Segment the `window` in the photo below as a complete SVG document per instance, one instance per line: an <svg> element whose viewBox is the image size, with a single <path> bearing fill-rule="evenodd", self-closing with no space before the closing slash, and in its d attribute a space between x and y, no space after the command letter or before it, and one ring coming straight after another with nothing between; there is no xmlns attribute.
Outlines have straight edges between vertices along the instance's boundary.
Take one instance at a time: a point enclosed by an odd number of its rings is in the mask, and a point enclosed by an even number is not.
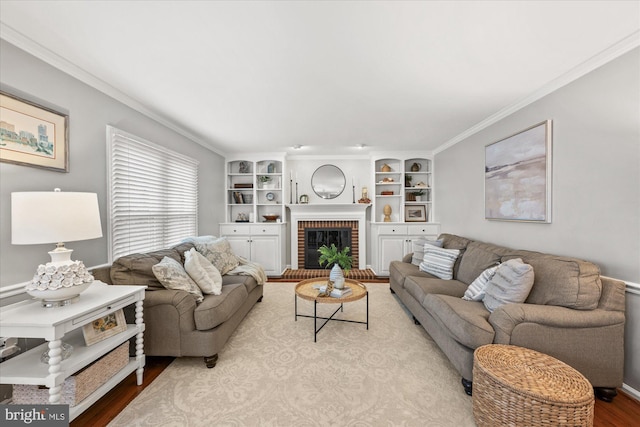
<svg viewBox="0 0 640 427"><path fill-rule="evenodd" d="M146 252L170 247L182 241L185 237L197 235L198 181L198 162L192 159L152 143L113 127L107 126L109 206L109 261L112 262L119 257L132 253Z"/></svg>

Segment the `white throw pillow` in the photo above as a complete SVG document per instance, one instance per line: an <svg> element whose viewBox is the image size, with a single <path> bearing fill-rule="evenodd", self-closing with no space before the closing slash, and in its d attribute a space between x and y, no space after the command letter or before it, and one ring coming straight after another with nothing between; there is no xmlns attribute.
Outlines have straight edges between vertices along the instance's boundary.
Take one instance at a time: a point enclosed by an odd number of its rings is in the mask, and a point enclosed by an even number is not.
<svg viewBox="0 0 640 427"><path fill-rule="evenodd" d="M422 261L423 261L425 244L427 244L438 247L442 247L443 240L416 239L412 241L412 250L413 254L412 259L412 264L419 266Z"/></svg>
<svg viewBox="0 0 640 427"><path fill-rule="evenodd" d="M204 298L200 289L194 281L190 277L179 262L169 257L164 257L159 263L152 266L153 273L163 286L168 289L187 291L195 296L197 302L202 302Z"/></svg>
<svg viewBox="0 0 640 427"><path fill-rule="evenodd" d="M462 299L472 301L482 301L485 295L485 289L488 282L494 275L499 266L497 265L485 270L470 284L465 293Z"/></svg>
<svg viewBox="0 0 640 427"><path fill-rule="evenodd" d="M530 292L534 282L534 271L531 265L523 263L521 258L515 258L507 261L501 264L487 284L483 301L486 308L491 312L503 304L512 303L521 303L525 301Z"/></svg>
<svg viewBox="0 0 640 427"><path fill-rule="evenodd" d="M198 286L204 294L209 294L220 295L222 286L222 277L219 271L216 267L194 248L184 252L185 260L184 268L187 273Z"/></svg>
<svg viewBox="0 0 640 427"><path fill-rule="evenodd" d="M232 250L229 243L225 237L220 237L220 238L202 243L197 241L194 245L196 250L206 257L219 271L221 275L224 275L238 266L239 262Z"/></svg>
<svg viewBox="0 0 640 427"><path fill-rule="evenodd" d="M454 249L444 249L429 245L425 245L425 252L423 260L420 264L419 269L442 279L449 280L453 279L453 268L456 260L460 253L460 250Z"/></svg>

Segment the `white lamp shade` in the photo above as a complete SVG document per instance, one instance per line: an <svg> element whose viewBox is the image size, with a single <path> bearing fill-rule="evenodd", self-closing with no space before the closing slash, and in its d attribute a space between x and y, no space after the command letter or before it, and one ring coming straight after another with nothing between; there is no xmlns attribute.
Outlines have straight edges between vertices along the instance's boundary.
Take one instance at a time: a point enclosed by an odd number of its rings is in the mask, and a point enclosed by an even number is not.
<svg viewBox="0 0 640 427"><path fill-rule="evenodd" d="M97 195L96 193L88 193L52 191L50 192L15 192L11 194L12 203L11 208L12 244L39 244L67 242L92 239L102 237L102 232Z"/></svg>

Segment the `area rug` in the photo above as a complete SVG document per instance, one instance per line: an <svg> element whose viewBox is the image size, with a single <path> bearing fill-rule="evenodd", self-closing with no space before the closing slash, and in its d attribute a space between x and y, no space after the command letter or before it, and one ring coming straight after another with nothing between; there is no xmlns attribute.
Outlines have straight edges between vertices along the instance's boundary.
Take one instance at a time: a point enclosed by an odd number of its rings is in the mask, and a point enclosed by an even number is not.
<svg viewBox="0 0 640 427"><path fill-rule="evenodd" d="M294 283L266 283L263 301L253 308L227 343L215 368L207 370L201 358L178 358L111 422L110 426L426 426L474 426L471 398L464 393L459 375L422 328L414 324L410 316L389 290L389 284L369 283L369 330L365 325L345 322L329 322L319 333L314 344L312 318L294 318ZM366 303L363 299L345 305L339 318L365 321ZM313 302L298 300L298 311L313 314ZM328 315L337 305L318 305L319 315Z"/></svg>

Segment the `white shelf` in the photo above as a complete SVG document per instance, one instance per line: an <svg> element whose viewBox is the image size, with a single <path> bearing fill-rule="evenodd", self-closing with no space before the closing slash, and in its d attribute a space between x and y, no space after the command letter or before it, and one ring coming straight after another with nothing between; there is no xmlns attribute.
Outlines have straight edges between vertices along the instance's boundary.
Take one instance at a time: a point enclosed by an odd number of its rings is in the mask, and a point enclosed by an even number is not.
<svg viewBox="0 0 640 427"><path fill-rule="evenodd" d="M85 400L70 410L70 417L73 419L112 388L130 373L136 371L138 385L142 384L145 357L142 349L144 326L142 307L146 286L110 286L96 280L80 297L76 303L62 307L50 309L42 307L39 300L27 300L5 306L0 312L0 335L33 338L44 338L47 342L2 363L0 370L0 384L19 384L45 386L49 388L49 403L59 404L61 399L60 387L67 378L132 338L136 338L136 355L125 367ZM89 346L85 345L82 329L84 325L135 303L136 324L130 324L125 331ZM60 341L73 345L73 350L68 359L61 361L57 358L52 358L49 364L41 363L40 358L53 340L57 346Z"/></svg>
<svg viewBox="0 0 640 427"><path fill-rule="evenodd" d="M266 156L262 155L248 155L242 154L237 157L227 158L226 164L227 176L226 186L229 190L227 197L225 219L226 223L232 223L240 218L252 218L251 223L255 224L260 222L263 214L279 214L282 219L285 214L283 201L288 181L285 180L285 163L283 155ZM235 203L233 191L253 196L250 203ZM233 184L248 184L253 183L253 188L235 188ZM232 172L239 170L240 164L244 164L250 172L244 173ZM266 193L275 193L274 202L267 202ZM260 177L268 177L272 179L266 183L270 187L264 188L264 183L260 181ZM269 166L273 166L273 172L268 172Z"/></svg>
<svg viewBox="0 0 640 427"><path fill-rule="evenodd" d="M84 340L82 329L77 329L65 335L62 341L73 346L72 357L62 361L60 372L53 376L49 374L49 365L41 362L40 357L48 348L48 342L32 349L15 358L10 359L2 363L2 368L0 374L0 383L9 384L43 385L49 387L55 387L57 378L60 385L65 378L73 374L107 353L129 339L137 335L140 330L136 325L126 325L128 330L87 347ZM144 324L142 329L144 331Z"/></svg>

